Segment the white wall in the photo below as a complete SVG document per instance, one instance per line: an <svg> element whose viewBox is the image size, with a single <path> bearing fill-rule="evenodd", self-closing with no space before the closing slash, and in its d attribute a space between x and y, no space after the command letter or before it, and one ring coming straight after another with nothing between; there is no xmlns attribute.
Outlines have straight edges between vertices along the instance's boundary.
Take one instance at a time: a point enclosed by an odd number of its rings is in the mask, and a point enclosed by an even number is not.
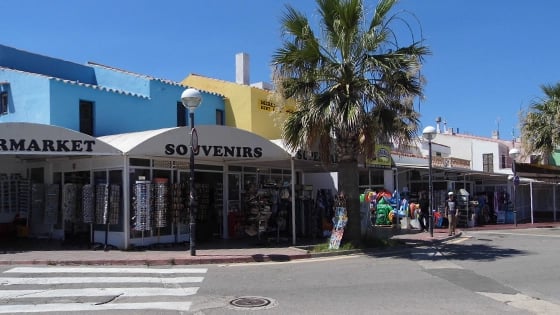
<svg viewBox="0 0 560 315"><path fill-rule="evenodd" d="M508 146L504 142L489 138L474 137L466 135L438 134L433 141L450 147L450 156L471 161L472 170L479 171L483 171L483 154L493 154L493 164L494 172L505 174L511 173L511 169L509 167L501 168L501 156L506 155L506 165L509 165Z"/></svg>
<svg viewBox="0 0 560 315"><path fill-rule="evenodd" d="M338 190L338 172L331 172L329 173L306 173L304 176L304 180L303 184L308 185L313 185L313 197L315 197L319 189L331 189L332 193L336 194Z"/></svg>

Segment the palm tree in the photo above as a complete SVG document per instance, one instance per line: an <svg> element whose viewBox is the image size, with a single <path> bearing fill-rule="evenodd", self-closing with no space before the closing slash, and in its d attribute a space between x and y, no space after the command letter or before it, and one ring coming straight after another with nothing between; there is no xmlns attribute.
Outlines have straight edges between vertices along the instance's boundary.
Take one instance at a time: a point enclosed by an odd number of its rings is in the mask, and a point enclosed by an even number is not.
<svg viewBox="0 0 560 315"><path fill-rule="evenodd" d="M424 57L430 51L413 38L410 46L398 46L396 35L390 27L393 22L406 21L397 14L389 14L397 0L380 0L371 18L367 18L363 0L316 0L320 18L319 26L322 37L317 37L306 16L288 5L281 21L284 36L282 47L276 50L273 56L274 83L282 97L295 99L297 106L287 117L282 127L282 135L287 148L294 150L318 145L322 157L330 156L332 151L336 154L339 179L339 192L346 196L349 221L345 233L345 240L359 242L361 236L360 229L359 179L358 157L373 158L376 143L395 143L406 144L416 137L420 115L414 110L413 100L422 93L422 82L419 70Z"/></svg>
<svg viewBox="0 0 560 315"><path fill-rule="evenodd" d="M554 149L560 146L560 82L555 85L542 85L541 88L545 95L545 97L536 101L531 104L529 112L525 113L521 113L521 139L524 152L531 153L537 153L541 155L541 160L542 164L548 164L548 160L550 155Z"/></svg>

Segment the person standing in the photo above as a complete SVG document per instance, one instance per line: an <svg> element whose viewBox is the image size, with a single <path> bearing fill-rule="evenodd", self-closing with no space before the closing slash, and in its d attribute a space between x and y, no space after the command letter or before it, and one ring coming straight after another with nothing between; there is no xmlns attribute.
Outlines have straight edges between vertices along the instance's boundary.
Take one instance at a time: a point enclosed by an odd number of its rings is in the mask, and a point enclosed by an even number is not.
<svg viewBox="0 0 560 315"><path fill-rule="evenodd" d="M448 219L448 223L449 231L448 236L456 235L455 234L455 230L457 222L457 204L456 199L453 192L449 192L448 195L448 199L446 200L445 207L445 213Z"/></svg>
<svg viewBox="0 0 560 315"><path fill-rule="evenodd" d="M420 228L423 231L428 232L429 224L429 199L426 192L421 192L420 196L419 201L420 212L418 220L419 220Z"/></svg>

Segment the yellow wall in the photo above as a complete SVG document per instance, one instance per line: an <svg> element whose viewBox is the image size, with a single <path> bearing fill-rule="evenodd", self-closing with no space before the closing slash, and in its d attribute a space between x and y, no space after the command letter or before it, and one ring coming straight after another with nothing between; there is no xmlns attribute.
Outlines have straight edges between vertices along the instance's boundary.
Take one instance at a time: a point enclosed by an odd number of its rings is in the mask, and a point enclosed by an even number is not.
<svg viewBox="0 0 560 315"><path fill-rule="evenodd" d="M190 87L206 91L217 93L226 96L225 104L226 108L225 115L226 125L249 131L268 139L277 139L281 138L281 126L282 116L274 110L279 104L273 100L273 93L269 91L246 85L205 77L198 75L192 74L185 78L181 83Z"/></svg>

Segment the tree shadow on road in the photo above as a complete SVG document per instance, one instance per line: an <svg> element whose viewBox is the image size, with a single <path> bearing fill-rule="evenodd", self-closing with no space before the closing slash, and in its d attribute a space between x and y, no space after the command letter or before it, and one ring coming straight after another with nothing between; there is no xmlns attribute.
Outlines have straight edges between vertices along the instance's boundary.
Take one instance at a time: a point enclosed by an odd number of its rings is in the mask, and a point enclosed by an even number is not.
<svg viewBox="0 0 560 315"><path fill-rule="evenodd" d="M490 244L454 244L438 243L426 241L417 241L413 243L407 242L400 246L383 250L369 250L364 252L369 256L376 258L391 258L389 257L417 260L437 260L441 259L469 261L494 261L505 258L530 255L535 254L529 251L526 251L489 245Z"/></svg>

